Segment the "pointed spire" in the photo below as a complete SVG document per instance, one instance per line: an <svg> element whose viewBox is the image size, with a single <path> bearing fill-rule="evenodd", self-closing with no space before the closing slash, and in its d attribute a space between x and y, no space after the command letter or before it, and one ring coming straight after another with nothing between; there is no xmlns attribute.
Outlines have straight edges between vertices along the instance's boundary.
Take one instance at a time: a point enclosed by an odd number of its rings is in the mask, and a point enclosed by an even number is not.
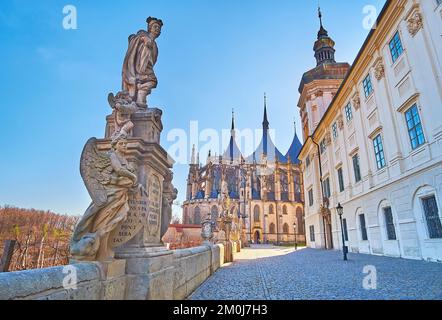
<svg viewBox="0 0 442 320"><path fill-rule="evenodd" d="M191 163L192 165L196 163L195 152L195 143L192 148Z"/></svg>
<svg viewBox="0 0 442 320"><path fill-rule="evenodd" d="M320 22L320 29L317 36L317 40L314 45L315 57L317 62L317 66L324 65L322 64L336 63L335 58L335 51L334 47L336 43L329 37L328 32L324 27L322 18L323 18L322 12L320 7L318 5L318 15Z"/></svg>
<svg viewBox="0 0 442 320"><path fill-rule="evenodd" d="M231 130L235 130L235 121L234 116L235 116L233 107L232 110L232 123Z"/></svg>
<svg viewBox="0 0 442 320"><path fill-rule="evenodd" d="M263 130L268 130L269 128L269 123L267 115L267 97L265 92L264 94L264 115L263 126Z"/></svg>
<svg viewBox="0 0 442 320"><path fill-rule="evenodd" d="M235 137L235 120L234 115L235 117L234 110L233 108L232 111L232 119L231 132L231 136L234 137Z"/></svg>

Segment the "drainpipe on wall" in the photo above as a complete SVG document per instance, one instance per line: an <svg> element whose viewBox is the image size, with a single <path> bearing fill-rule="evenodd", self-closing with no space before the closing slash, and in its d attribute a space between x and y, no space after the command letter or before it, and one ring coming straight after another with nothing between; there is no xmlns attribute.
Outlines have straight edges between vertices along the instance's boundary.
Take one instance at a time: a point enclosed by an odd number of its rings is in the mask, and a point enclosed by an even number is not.
<svg viewBox="0 0 442 320"><path fill-rule="evenodd" d="M321 152L319 144L316 142L315 141L311 135L311 139L313 143L317 146L318 156L319 165L320 179L321 189L322 201L322 206L324 206L324 200L325 198L323 185L323 181L322 177L323 177L322 169ZM327 249L327 241L326 224L323 217L323 229L324 235L325 249Z"/></svg>

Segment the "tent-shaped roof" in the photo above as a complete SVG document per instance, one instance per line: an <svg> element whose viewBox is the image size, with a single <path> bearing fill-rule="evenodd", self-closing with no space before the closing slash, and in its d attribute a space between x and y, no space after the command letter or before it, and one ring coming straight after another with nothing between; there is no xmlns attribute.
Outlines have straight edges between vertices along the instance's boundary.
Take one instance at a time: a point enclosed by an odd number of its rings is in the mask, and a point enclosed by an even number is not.
<svg viewBox="0 0 442 320"><path fill-rule="evenodd" d="M252 163L259 163L262 159L263 154L269 162L275 162L277 161L281 163L286 163L288 162L287 158L283 155L275 145L270 135L269 130L269 123L267 113L266 99L265 97L264 109L263 132L263 136L260 144L254 152L247 158L247 162Z"/></svg>
<svg viewBox="0 0 442 320"><path fill-rule="evenodd" d="M294 164L299 164L300 162L298 158L298 156L302 148L302 144L299 139L296 132L296 126L295 129L295 135L290 147L286 155L285 156L287 159L288 161L290 158L290 162Z"/></svg>

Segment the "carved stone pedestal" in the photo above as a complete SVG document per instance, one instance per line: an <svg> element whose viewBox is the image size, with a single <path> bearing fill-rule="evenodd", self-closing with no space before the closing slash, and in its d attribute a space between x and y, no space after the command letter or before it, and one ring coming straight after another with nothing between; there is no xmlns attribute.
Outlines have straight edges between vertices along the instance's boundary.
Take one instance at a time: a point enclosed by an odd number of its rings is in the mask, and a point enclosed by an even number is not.
<svg viewBox="0 0 442 320"><path fill-rule="evenodd" d="M126 299L131 300L169 300L173 299L173 280L175 269L173 262L173 252L163 247L153 247L151 248L133 248L122 253L117 253L116 257L120 259L125 259L126 263L127 286L126 291Z"/></svg>
<svg viewBox="0 0 442 320"><path fill-rule="evenodd" d="M165 200L164 193L171 178L170 169L174 163L159 143L161 131L163 127L161 121L162 112L158 109L149 109L144 111L140 111L132 115L133 128L132 137L128 139L127 152L128 158L137 168L138 183L143 187L129 194L129 205L130 209L126 220L115 229L111 237L116 259L122 259L126 266L125 271L127 278L126 299L133 300L161 300L173 298L173 282L169 280L174 277L173 253L164 246L161 241L162 224L169 223L164 217ZM113 116L109 116L106 132L106 136L111 136L113 132ZM106 146L106 140L102 140L102 145L105 150Z"/></svg>

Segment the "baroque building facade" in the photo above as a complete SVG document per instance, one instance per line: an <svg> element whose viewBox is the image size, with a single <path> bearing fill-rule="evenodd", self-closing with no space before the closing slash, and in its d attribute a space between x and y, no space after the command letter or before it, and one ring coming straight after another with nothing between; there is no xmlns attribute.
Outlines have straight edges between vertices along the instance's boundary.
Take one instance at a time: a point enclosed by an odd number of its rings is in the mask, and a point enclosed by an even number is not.
<svg viewBox="0 0 442 320"><path fill-rule="evenodd" d="M218 234L218 219L222 211L221 196L225 187L232 205L231 213L234 215L233 230L242 232L231 232L235 235L242 234L242 241L252 243L271 243L278 244L300 242L305 242L305 232L302 175L297 157L302 145L295 133L292 143L287 153L283 155L274 144L271 138L267 113L267 107L265 102L264 111L264 118L261 143L251 155L247 157L242 154L236 142L236 133L234 120L232 117L232 124L230 142L226 150L222 156L213 156L209 154L205 165L200 164L199 155L193 149L188 179L186 200L183 204L183 224L189 224L200 225L209 215L216 227L214 234Z"/></svg>
<svg viewBox="0 0 442 320"><path fill-rule="evenodd" d="M440 0L388 0L382 10L375 26L369 34L350 69L344 64L337 64L334 60L334 44L321 24L315 49L318 67L304 75L300 88L301 97L298 104L303 122L304 146L299 154L303 176L306 199L305 212L307 245L312 248L343 249L343 241L351 252L436 261L442 261L442 118L441 114L442 90L442 5ZM342 224L335 208L340 203L344 209Z"/></svg>

